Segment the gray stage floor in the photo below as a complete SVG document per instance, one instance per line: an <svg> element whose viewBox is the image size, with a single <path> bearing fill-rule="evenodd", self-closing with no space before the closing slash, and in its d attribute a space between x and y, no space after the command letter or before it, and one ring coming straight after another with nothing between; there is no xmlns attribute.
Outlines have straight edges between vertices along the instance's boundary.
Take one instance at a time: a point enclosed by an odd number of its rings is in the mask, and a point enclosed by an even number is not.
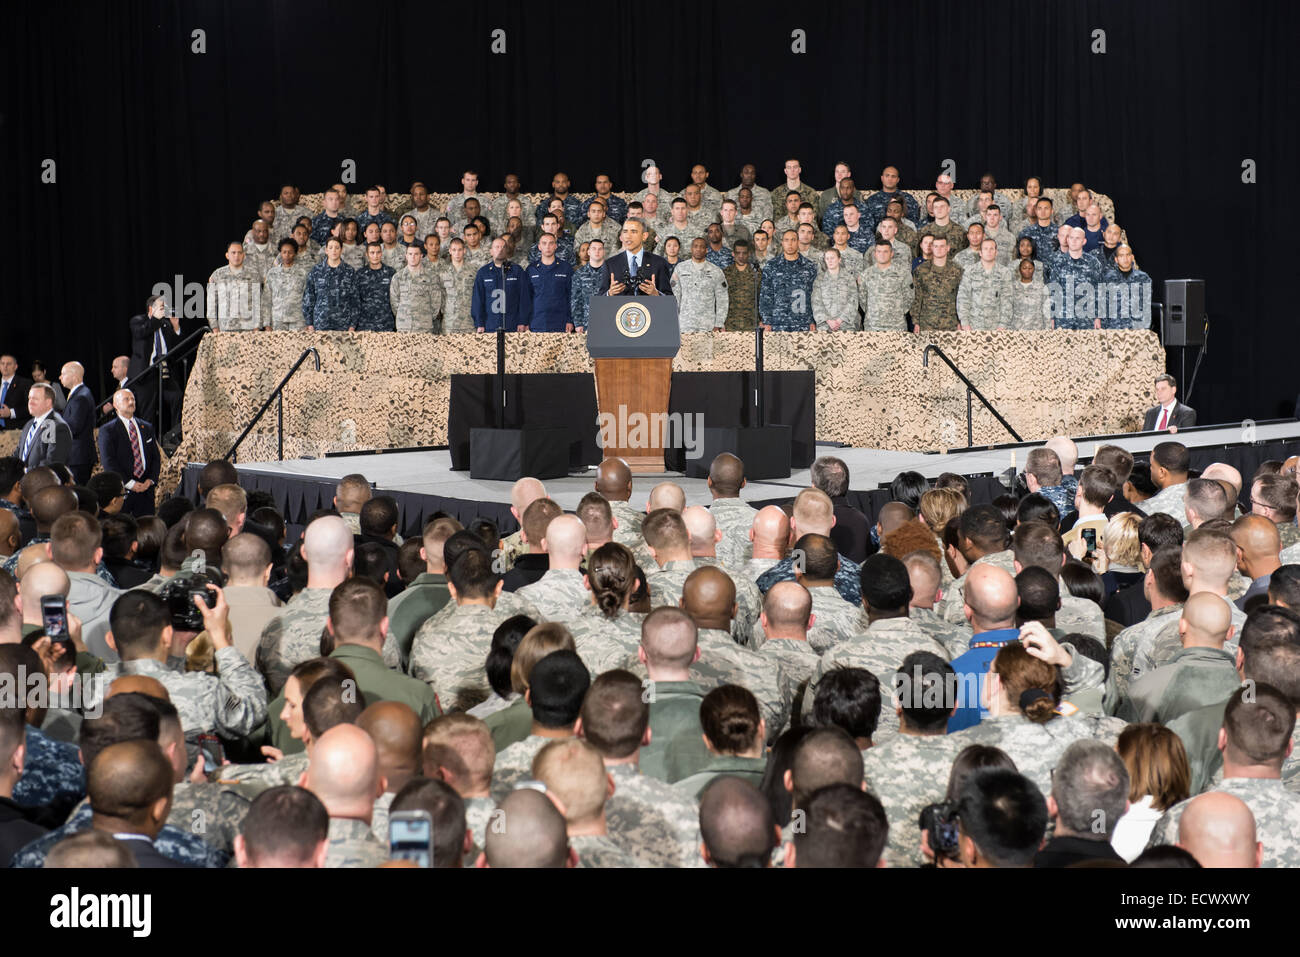
<svg viewBox="0 0 1300 957"><path fill-rule="evenodd" d="M361 473L379 487L474 501L508 501L511 483L471 480L468 471L451 472L449 451L388 453L260 463L239 463L240 470L337 480L347 473ZM849 465L853 489L868 490L888 482L902 470L916 470L931 479L946 471L969 475L995 473L1023 467L1029 446L939 454L819 446L819 453L837 455ZM1258 426L1248 438L1240 425L1182 433L1178 439L1191 447L1231 444L1247 441L1279 441L1295 438L1300 453L1300 421ZM689 504L707 504L711 499L705 480L684 478L679 472L660 475L640 474L634 477L634 501L642 501L652 485L669 479L684 487ZM587 473L546 481L548 495L565 509L575 508L582 496L592 489L595 469ZM749 483L741 495L746 500L764 500L787 497L811 483L807 469L794 472L788 480ZM1113 439L1079 441L1080 458L1090 459L1098 444L1115 443L1135 453L1146 453L1166 435L1147 433Z"/></svg>

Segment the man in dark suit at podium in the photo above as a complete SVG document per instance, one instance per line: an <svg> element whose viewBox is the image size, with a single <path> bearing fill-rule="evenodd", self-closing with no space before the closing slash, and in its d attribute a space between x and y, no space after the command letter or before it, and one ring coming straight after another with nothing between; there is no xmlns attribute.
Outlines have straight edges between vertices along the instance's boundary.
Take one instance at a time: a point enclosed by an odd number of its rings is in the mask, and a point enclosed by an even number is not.
<svg viewBox="0 0 1300 957"><path fill-rule="evenodd" d="M155 485L160 473L160 457L153 429L149 423L135 417L135 398L130 390L123 389L116 392L113 398L115 416L99 430L98 439L101 463L105 471L115 472L126 480L127 496L122 510L137 517L155 515Z"/></svg>
<svg viewBox="0 0 1300 957"><path fill-rule="evenodd" d="M1164 374L1155 379L1155 392L1159 404L1146 412L1142 431L1165 431L1196 426L1196 413L1194 409L1177 401L1176 396L1176 381L1172 375Z"/></svg>
<svg viewBox="0 0 1300 957"><path fill-rule="evenodd" d="M621 235L624 250L607 257L595 285L595 295L658 295L671 297L671 274L666 260L643 248L646 234L644 222L637 218L630 218L623 224Z"/></svg>

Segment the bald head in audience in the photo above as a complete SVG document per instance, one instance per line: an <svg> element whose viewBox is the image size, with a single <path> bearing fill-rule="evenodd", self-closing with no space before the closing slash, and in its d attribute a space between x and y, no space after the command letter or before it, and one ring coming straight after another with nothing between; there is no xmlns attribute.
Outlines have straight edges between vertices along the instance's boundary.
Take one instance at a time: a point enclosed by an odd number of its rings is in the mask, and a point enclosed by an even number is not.
<svg viewBox="0 0 1300 957"><path fill-rule="evenodd" d="M477 862L478 867L513 868L559 868L576 866L577 858L569 849L566 819L547 796L533 789L522 789L510 793L498 806L500 814L494 817L493 826L486 828L485 847Z"/></svg>
<svg viewBox="0 0 1300 957"><path fill-rule="evenodd" d="M386 789L379 768L378 750L369 734L352 724L338 724L315 739L308 769L302 776L301 785L316 795L325 806L332 818L356 819L370 824L374 802Z"/></svg>
<svg viewBox="0 0 1300 957"><path fill-rule="evenodd" d="M626 462L618 458L606 458L599 466L594 489L609 501L628 501L632 493L632 473Z"/></svg>
<svg viewBox="0 0 1300 957"><path fill-rule="evenodd" d="M1184 648L1198 647L1219 648L1232 636L1231 610L1228 604L1216 595L1206 592L1200 592L1190 596L1184 605L1179 624L1179 633Z"/></svg>
<svg viewBox="0 0 1300 957"><path fill-rule="evenodd" d="M1255 820L1250 808L1239 798L1228 793L1212 791L1195 797L1189 802L1179 821L1178 845L1193 855L1203 868L1259 868L1263 858L1263 846L1257 837Z"/></svg>
<svg viewBox="0 0 1300 957"><path fill-rule="evenodd" d="M723 498L736 498L745 484L743 461L731 453L720 453L711 463L708 481L708 485L714 499Z"/></svg>
<svg viewBox="0 0 1300 957"><path fill-rule="evenodd" d="M369 735L376 748L379 772L386 782L386 791L394 794L422 771L423 728L418 715L406 704L394 701L381 701L368 706L357 720L357 727Z"/></svg>
<svg viewBox="0 0 1300 957"><path fill-rule="evenodd" d="M1249 513L1237 519L1234 523L1230 535L1238 551L1237 568L1246 578L1255 579L1270 575L1281 565L1280 556L1281 544L1278 526L1268 517Z"/></svg>
<svg viewBox="0 0 1300 957"><path fill-rule="evenodd" d="M646 510L647 514L658 509L670 509L681 513L685 506L685 494L683 489L674 482L663 482L654 486L647 501Z"/></svg>
<svg viewBox="0 0 1300 957"><path fill-rule="evenodd" d="M1230 495L1231 501L1235 502L1239 495L1242 487L1242 476L1236 468L1223 463L1212 463L1203 470L1200 477L1206 479L1211 479L1219 481L1226 481L1232 488Z"/></svg>
<svg viewBox="0 0 1300 957"><path fill-rule="evenodd" d="M511 511L515 518L522 523L523 515L529 505L538 499L546 497L546 491L542 482L535 478L529 477L524 477L515 482L511 490Z"/></svg>
<svg viewBox="0 0 1300 957"><path fill-rule="evenodd" d="M562 514L551 519L547 526L542 542L543 550L550 556L549 569L578 569L586 552L587 536L586 528L579 518L572 515Z"/></svg>
<svg viewBox="0 0 1300 957"><path fill-rule="evenodd" d="M753 545L753 558L758 559L784 559L790 543L790 519L783 509L776 506L766 506L759 510L754 518L749 537Z"/></svg>
<svg viewBox="0 0 1300 957"><path fill-rule="evenodd" d="M770 802L752 783L736 777L720 776L708 784L700 796L699 820L702 840L701 856L710 867L749 867L760 868L770 866L771 851L780 841L780 828L776 823Z"/></svg>
<svg viewBox="0 0 1300 957"><path fill-rule="evenodd" d="M888 502L879 511L877 525L881 536L890 533L915 517L912 511L907 505L900 502Z"/></svg>
<svg viewBox="0 0 1300 957"><path fill-rule="evenodd" d="M87 772L87 790L93 814L94 829L114 833L144 834L153 839L163 827L171 808L173 788L173 766L156 741L140 739L121 742L107 746L94 757Z"/></svg>
<svg viewBox="0 0 1300 957"><path fill-rule="evenodd" d="M43 626L41 599L46 596L68 596L71 582L68 574L59 566L51 561L47 561L32 565L20 579L19 588L22 604L24 624Z"/></svg>
<svg viewBox="0 0 1300 957"><path fill-rule="evenodd" d="M695 505L682 509L682 517L689 535L691 554L696 557L716 557L716 544L723 538L711 512L703 506Z"/></svg>
<svg viewBox="0 0 1300 957"><path fill-rule="evenodd" d="M1050 449L1056 453L1060 462L1062 474L1066 476L1073 475L1079 456L1076 442L1065 436L1055 436L1044 443L1044 447Z"/></svg>
<svg viewBox="0 0 1300 957"><path fill-rule="evenodd" d="M333 588L346 579L352 565L354 541L353 534L344 520L336 516L322 516L307 526L303 537L302 554L308 565L308 588Z"/></svg>
<svg viewBox="0 0 1300 957"><path fill-rule="evenodd" d="M1015 613L1018 606L1018 594L1015 579L1006 571L996 566L986 563L973 565L968 572L964 590L964 612L975 634L998 629L1015 627Z"/></svg>
<svg viewBox="0 0 1300 957"><path fill-rule="evenodd" d="M223 546L221 552L221 568L227 579L227 586L265 586L269 580L272 566L269 544L260 536L252 533L245 532L232 536Z"/></svg>
<svg viewBox="0 0 1300 957"><path fill-rule="evenodd" d="M765 636L769 639L779 638L806 639L807 632L815 622L815 617L812 613L812 599L807 587L796 581L783 581L772 585L764 599L760 619Z"/></svg>
<svg viewBox="0 0 1300 957"><path fill-rule="evenodd" d="M706 565L696 569L685 580L682 592L681 606L692 618L700 630L712 629L728 631L736 612L736 594L735 585L731 578L718 567Z"/></svg>

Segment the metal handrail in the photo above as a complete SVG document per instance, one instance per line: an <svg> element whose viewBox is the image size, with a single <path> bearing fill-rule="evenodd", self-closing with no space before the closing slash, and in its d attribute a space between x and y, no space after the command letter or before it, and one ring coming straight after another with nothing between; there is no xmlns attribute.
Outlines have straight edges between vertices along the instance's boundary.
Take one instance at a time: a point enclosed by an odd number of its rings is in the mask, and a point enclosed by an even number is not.
<svg viewBox="0 0 1300 957"><path fill-rule="evenodd" d="M923 367L928 369L929 357L931 350L940 357L967 387L967 414L968 448L974 448L973 437L973 418L972 393L1010 434L1018 442L1023 442L1022 438L982 394L969 379L953 362L937 344L929 343L923 352Z"/></svg>
<svg viewBox="0 0 1300 957"><path fill-rule="evenodd" d="M206 324L191 333L179 342L175 348L170 350L134 376L129 378L123 385L117 386L94 407L99 413L98 422L101 424L111 418L113 413L102 412L104 405L111 405L112 399L116 392L124 389L133 390L138 383L159 370L164 363L177 360L184 360L187 356L198 348L200 338L206 333L212 330ZM159 421L161 416L163 398L160 373L157 394Z"/></svg>
<svg viewBox="0 0 1300 957"><path fill-rule="evenodd" d="M315 347L308 347L298 358L277 386L268 396L252 419L222 458L226 460L235 461L235 456L239 446L261 419L273 400L279 400L277 412L277 440L278 460L283 462L283 389L309 355L315 357L315 371L320 372L321 362L319 354Z"/></svg>

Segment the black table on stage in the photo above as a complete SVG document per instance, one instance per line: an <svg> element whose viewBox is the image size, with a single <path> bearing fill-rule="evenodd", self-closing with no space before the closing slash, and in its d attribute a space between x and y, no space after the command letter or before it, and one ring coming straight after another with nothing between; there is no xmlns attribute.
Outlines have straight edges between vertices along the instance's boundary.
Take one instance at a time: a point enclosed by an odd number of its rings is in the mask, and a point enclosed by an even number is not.
<svg viewBox="0 0 1300 957"><path fill-rule="evenodd" d="M564 374L506 374L507 401L504 419L505 428L565 428L570 437L570 467L597 466L602 458L598 442L598 413L593 375L586 373ZM753 405L754 372L673 372L669 408L669 414L703 413L705 427L755 426ZM792 432L792 467L807 468L815 458L815 375L809 370L764 373L766 424L790 425ZM469 469L470 429L495 426L493 395L495 376L491 374L452 375L448 427L448 441L453 470ZM685 449L665 449L667 471L685 471Z"/></svg>

